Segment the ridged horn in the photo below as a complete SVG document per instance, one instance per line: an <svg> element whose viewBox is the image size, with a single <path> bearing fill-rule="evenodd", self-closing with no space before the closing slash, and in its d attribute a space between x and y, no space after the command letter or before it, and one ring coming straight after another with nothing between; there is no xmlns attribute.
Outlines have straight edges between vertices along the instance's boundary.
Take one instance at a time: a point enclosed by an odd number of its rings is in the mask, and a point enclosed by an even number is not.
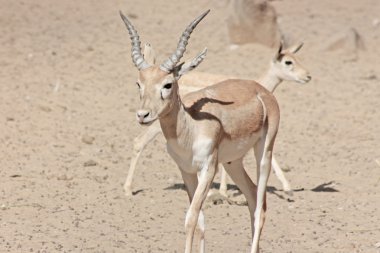
<svg viewBox="0 0 380 253"><path fill-rule="evenodd" d="M188 45L188 40L190 36L194 29L198 24L210 11L211 10L208 10L202 14L197 18L193 21L190 24L186 29L181 36L180 40L179 40L177 48L174 54L173 54L165 61L160 65L160 69L166 72L171 72L182 57L186 49L187 43Z"/></svg>
<svg viewBox="0 0 380 253"><path fill-rule="evenodd" d="M139 39L139 36L137 32L131 23L124 14L120 11L120 15L126 26L129 32L129 33L131 40L131 46L132 44L131 50L131 54L134 65L139 69L137 70L142 70L147 68L151 66L145 61L145 60L142 53L141 52L141 43Z"/></svg>

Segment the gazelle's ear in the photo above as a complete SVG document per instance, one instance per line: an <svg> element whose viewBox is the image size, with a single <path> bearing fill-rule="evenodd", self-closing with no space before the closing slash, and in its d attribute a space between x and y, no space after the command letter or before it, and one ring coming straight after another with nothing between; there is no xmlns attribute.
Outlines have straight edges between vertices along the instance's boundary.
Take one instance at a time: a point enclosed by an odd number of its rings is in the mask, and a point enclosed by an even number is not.
<svg viewBox="0 0 380 253"><path fill-rule="evenodd" d="M278 61L278 59L279 61L282 55L283 43L282 39L280 42L279 48L274 58L273 59L274 62Z"/></svg>
<svg viewBox="0 0 380 253"><path fill-rule="evenodd" d="M205 48L202 52L197 55L193 60L187 63L183 64L183 63L175 67L174 71L174 75L177 80L183 75L190 71L194 69L203 61L206 56L207 52L207 48Z"/></svg>
<svg viewBox="0 0 380 253"><path fill-rule="evenodd" d="M300 50L302 48L303 44L302 42L297 44L296 44L292 46L285 50L287 51L294 54Z"/></svg>
<svg viewBox="0 0 380 253"><path fill-rule="evenodd" d="M148 43L147 42L144 46L144 53L143 51L144 58L148 64L153 65L151 66L155 65L156 59L156 55L154 50L152 46Z"/></svg>

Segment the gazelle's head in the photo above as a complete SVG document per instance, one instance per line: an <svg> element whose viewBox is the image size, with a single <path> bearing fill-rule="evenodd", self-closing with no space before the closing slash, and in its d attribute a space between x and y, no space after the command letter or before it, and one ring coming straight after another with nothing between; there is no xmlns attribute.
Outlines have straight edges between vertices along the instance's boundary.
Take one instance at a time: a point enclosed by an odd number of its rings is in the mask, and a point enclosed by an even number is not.
<svg viewBox="0 0 380 253"><path fill-rule="evenodd" d="M190 62L185 64L178 64L184 53L189 39L192 32L197 25L209 12L208 10L193 21L185 30L180 38L176 51L166 60L159 66L155 66L155 57L153 52L146 49L152 49L148 44L143 56L141 52L139 36L137 32L129 20L120 12L120 14L129 32L132 43L131 53L133 62L139 71L139 76L136 83L139 90L141 103L139 108L136 113L137 119L140 124L150 124L159 118L168 114L173 107L174 104L178 102L178 79L184 74L192 70L202 62L206 55L207 49L205 49Z"/></svg>
<svg viewBox="0 0 380 253"><path fill-rule="evenodd" d="M302 47L304 43L297 44L292 46L285 50L283 50L283 46L281 41L279 49L276 55L273 60L271 68L277 76L281 80L293 81L304 84L311 80L311 76L307 70L302 66L295 55L295 53L299 51Z"/></svg>

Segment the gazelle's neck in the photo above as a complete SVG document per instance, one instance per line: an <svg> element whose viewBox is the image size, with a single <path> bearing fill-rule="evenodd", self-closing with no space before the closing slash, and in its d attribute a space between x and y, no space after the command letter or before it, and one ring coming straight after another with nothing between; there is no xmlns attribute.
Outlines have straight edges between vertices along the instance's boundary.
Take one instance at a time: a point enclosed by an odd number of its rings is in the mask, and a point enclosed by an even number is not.
<svg viewBox="0 0 380 253"><path fill-rule="evenodd" d="M184 105L179 95L176 95L176 98L173 98L173 103L169 112L164 116L160 117L160 124L164 135L167 140L172 139L187 139L191 133L191 121L192 121L191 117L186 110Z"/></svg>
<svg viewBox="0 0 380 253"><path fill-rule="evenodd" d="M259 78L257 82L263 86L268 90L273 93L274 91L277 87L283 80L279 78L272 66L272 64L263 75Z"/></svg>

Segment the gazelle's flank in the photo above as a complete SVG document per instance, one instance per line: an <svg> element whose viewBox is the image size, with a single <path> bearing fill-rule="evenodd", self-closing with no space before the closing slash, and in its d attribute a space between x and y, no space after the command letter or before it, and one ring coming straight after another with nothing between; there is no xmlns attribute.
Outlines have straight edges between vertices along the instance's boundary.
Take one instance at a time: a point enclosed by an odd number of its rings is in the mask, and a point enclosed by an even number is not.
<svg viewBox="0 0 380 253"><path fill-rule="evenodd" d="M137 113L137 118L140 124L150 124L158 119L167 142L168 152L175 161L180 169L190 201L190 206L187 212L185 221L186 237L185 253L191 253L195 229L199 229L200 239L200 252L204 252L205 248L204 237L204 217L201 209L216 172L218 163L222 163L231 177L246 197L251 217L253 237L251 253L259 252L259 240L265 217L266 205L266 187L271 167L271 158L275 137L277 133L280 115L278 105L274 96L268 91L254 81L231 79L189 94L182 99L178 93L178 81L182 75L198 66L205 56L205 50L197 56L188 64L181 64L177 65L184 52L191 33L197 24L207 15L207 11L191 23L182 35L177 47L176 52L159 66L153 66L148 64L141 53L139 38L135 29L126 17L121 15L129 31L132 42L132 59L139 71L138 85L140 90L141 105ZM254 146L257 164L258 183L257 188L245 171L242 162L243 156Z"/></svg>
<svg viewBox="0 0 380 253"><path fill-rule="evenodd" d="M274 57L270 62L269 66L266 72L259 78L257 82L273 93L280 83L285 80L301 83L307 83L311 78L309 73L300 63L295 55L301 48L303 44L296 44L284 50L281 42L279 49ZM134 139L133 152L132 158L128 172L127 178L124 185L125 194L128 196L132 195L132 183L134 172L136 168L138 159L148 143L150 143L158 134L162 133L159 122L155 122ZM184 76L179 81L181 95L201 89L221 81L229 79L228 76L212 74L194 71ZM272 167L276 175L281 182L285 192L291 192L291 187L283 172L274 156L272 156ZM154 51L150 44L146 44L144 48L144 58L149 64L154 65L156 60ZM221 169L222 173L220 187L220 194L227 197L227 179L225 170Z"/></svg>

